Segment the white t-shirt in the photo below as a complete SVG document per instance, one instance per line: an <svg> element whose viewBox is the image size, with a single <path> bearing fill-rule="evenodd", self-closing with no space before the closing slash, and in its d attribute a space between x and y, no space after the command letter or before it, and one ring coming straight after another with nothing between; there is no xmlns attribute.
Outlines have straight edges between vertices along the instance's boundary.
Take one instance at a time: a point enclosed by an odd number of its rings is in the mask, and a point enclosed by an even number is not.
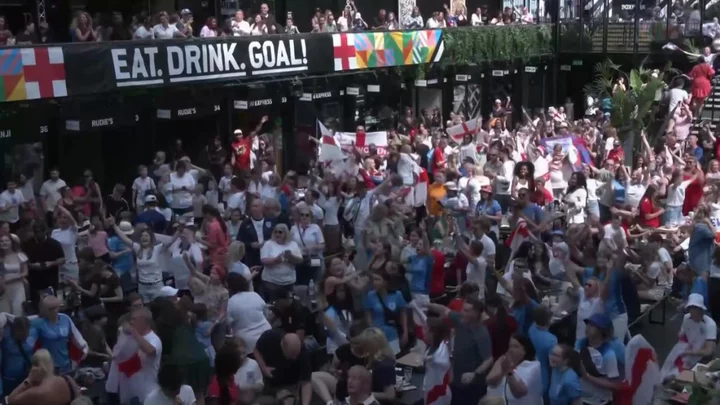
<svg viewBox="0 0 720 405"><path fill-rule="evenodd" d="M249 387L253 387L258 384L262 384L264 383L262 374L258 364L254 359L247 358L245 362L237 371L234 376L234 381L240 390L248 389Z"/></svg>
<svg viewBox="0 0 720 405"><path fill-rule="evenodd" d="M604 312L604 301L599 297L595 297L588 299L586 298L584 289L582 286L579 290L579 301L577 313L576 334L576 341L586 337L585 335L586 325L585 320L590 318L594 314Z"/></svg>
<svg viewBox="0 0 720 405"><path fill-rule="evenodd" d="M45 199L46 208L46 212L53 212L57 204L61 198L59 191L61 188L66 187L66 183L61 179L55 181L49 180L45 181L42 185L39 192L40 196Z"/></svg>
<svg viewBox="0 0 720 405"><path fill-rule="evenodd" d="M708 340L715 341L717 340L717 329L715 321L709 315L703 315L703 319L700 323L692 320L689 313L684 316L679 333L679 337L684 335L687 338L687 342L691 350L700 350ZM701 360L701 356L684 356L683 360L687 368L691 368Z"/></svg>
<svg viewBox="0 0 720 405"><path fill-rule="evenodd" d="M686 189L691 183L690 179L686 181L683 181L680 185L676 186L672 184L667 187L667 196L666 205L672 207L679 207L683 206L686 190Z"/></svg>
<svg viewBox="0 0 720 405"><path fill-rule="evenodd" d="M218 188L219 190L222 194L223 198L223 202L227 202L231 194L231 184L232 178L235 176L224 176L219 180L218 184Z"/></svg>
<svg viewBox="0 0 720 405"><path fill-rule="evenodd" d="M287 285L294 284L296 280L295 265L284 261L283 262L271 265L264 266L264 270L261 275L262 281L280 285ZM268 258L274 258L279 256L284 252L288 250L296 257L302 257L302 251L296 242L292 240L282 246L273 240L268 240L263 245L261 249L261 259Z"/></svg>
<svg viewBox="0 0 720 405"><path fill-rule="evenodd" d="M509 387L506 387L507 383L506 377L504 376L497 387L488 387L488 396L492 397L507 398L506 405L537 405L543 395L543 391L541 373L541 367L539 361L531 361L525 360L517 366L513 372L516 378L520 379L527 387L527 394L521 398L516 398L512 393Z"/></svg>
<svg viewBox="0 0 720 405"><path fill-rule="evenodd" d="M638 183L632 184L632 183L627 185L626 190L626 204L634 208L638 207L643 196L647 188L647 185L643 183Z"/></svg>
<svg viewBox="0 0 720 405"><path fill-rule="evenodd" d="M491 238L487 234L483 234L482 238L480 238L480 241L483 245L483 249L482 256L486 261L490 256L494 256L496 253L496 248L495 244Z"/></svg>
<svg viewBox="0 0 720 405"><path fill-rule="evenodd" d="M167 271L173 275L175 282L175 288L182 290L186 290L189 289L189 281L191 277L191 273L182 255L186 252L197 268L202 268L203 255L201 247L198 243L193 243L185 250L181 249L182 241L178 238L169 248L169 260L166 259L165 267Z"/></svg>
<svg viewBox="0 0 720 405"><path fill-rule="evenodd" d="M615 227L610 223L603 226L604 235L604 239L609 239L613 241L617 244L622 243L627 247L627 236L625 230L621 226Z"/></svg>
<svg viewBox="0 0 720 405"><path fill-rule="evenodd" d="M325 244L324 237L322 231L318 225L310 223L307 228L303 229L297 225L293 225L290 231L293 239L301 249L317 244Z"/></svg>
<svg viewBox="0 0 720 405"><path fill-rule="evenodd" d="M152 39L154 34L152 30L148 30L145 26L141 26L136 29L136 30L134 34L134 39Z"/></svg>
<svg viewBox="0 0 720 405"><path fill-rule="evenodd" d="M564 197L564 201L572 204L572 208L568 207L567 220L569 224L583 224L585 221L585 208L587 204L588 196L588 190L581 187L575 190Z"/></svg>
<svg viewBox="0 0 720 405"><path fill-rule="evenodd" d="M481 256L473 260L468 260L468 263L466 267L466 271L467 281L474 283L478 285L480 290L478 298L482 300L485 296L485 283L487 267L487 261Z"/></svg>
<svg viewBox="0 0 720 405"><path fill-rule="evenodd" d="M312 212L314 222L320 222L324 220L324 214L325 216L323 209L317 203L313 203L313 204L310 208Z"/></svg>
<svg viewBox="0 0 720 405"><path fill-rule="evenodd" d="M140 358L141 366L141 370L131 377L131 385L134 391L134 395L138 397L141 402L145 403L146 398L154 391L159 388L157 381L157 375L159 371L162 354L162 344L160 338L152 331L144 336L145 340L155 348L155 354L151 356L146 355L142 350L138 350L138 354Z"/></svg>
<svg viewBox="0 0 720 405"><path fill-rule="evenodd" d="M179 177L176 172L170 173L170 186L173 193L173 197L171 207L177 209L186 209L192 207L192 195L196 185L195 179L191 174L186 172L182 177ZM185 190L182 190L184 186Z"/></svg>
<svg viewBox="0 0 720 405"><path fill-rule="evenodd" d="M137 258L136 263L138 274L138 280L143 283L157 283L162 281L161 255L163 247L163 243L159 243L154 246L151 251L148 249L142 249L139 243L133 243L133 249Z"/></svg>
<svg viewBox="0 0 720 405"><path fill-rule="evenodd" d="M682 102L689 98L688 92L684 90L679 88L674 88L668 91L669 105L669 111L672 115L677 105Z"/></svg>
<svg viewBox="0 0 720 405"><path fill-rule="evenodd" d="M251 30L250 25L247 21L242 20L238 22L234 20L231 23L231 28L233 32L233 36L249 35Z"/></svg>
<svg viewBox="0 0 720 405"><path fill-rule="evenodd" d="M245 192L240 191L230 195L227 201L228 212L238 208L243 215L245 214L246 204Z"/></svg>
<svg viewBox="0 0 720 405"><path fill-rule="evenodd" d="M321 196L319 203L321 208L324 209L323 224L324 225L334 226L339 225L339 220L338 215L340 204L338 197L334 196L327 198Z"/></svg>
<svg viewBox="0 0 720 405"><path fill-rule="evenodd" d="M227 311L228 321L235 337L243 339L247 346L249 352L253 351L257 341L263 333L271 328L271 327L265 316L266 303L256 292L240 292L235 294L228 300Z"/></svg>
<svg viewBox="0 0 720 405"><path fill-rule="evenodd" d="M503 162L501 170L497 175L496 180L496 194L501 195L509 195L511 190L511 184L513 177L515 162L509 159L507 161Z"/></svg>
<svg viewBox="0 0 720 405"><path fill-rule="evenodd" d="M136 199L136 206L145 206L145 196L147 192L156 188L155 182L152 178L148 177L143 178L138 176L133 182L132 189L136 191L137 194Z"/></svg>
<svg viewBox="0 0 720 405"><path fill-rule="evenodd" d="M178 405L174 398L170 398L165 395L160 388L158 388L148 395L143 404L146 405ZM192 388L188 385L182 385L179 393L177 397L180 401L180 405L195 405L196 401L195 394Z"/></svg>
<svg viewBox="0 0 720 405"><path fill-rule="evenodd" d="M13 193L10 193L8 189L0 193L0 208L7 210L0 212L0 220L14 224L19 221L19 206L26 202L22 193L19 189L15 189Z"/></svg>
<svg viewBox="0 0 720 405"><path fill-rule="evenodd" d="M168 24L167 28L160 24L158 24L153 27L153 31L155 39L171 39L175 37L175 33L179 32L175 24Z"/></svg>
<svg viewBox="0 0 720 405"><path fill-rule="evenodd" d="M69 226L68 228L64 229L57 228L52 230L51 234L51 238L59 242L63 250L66 263L77 263L76 249L78 234L78 230L77 226Z"/></svg>

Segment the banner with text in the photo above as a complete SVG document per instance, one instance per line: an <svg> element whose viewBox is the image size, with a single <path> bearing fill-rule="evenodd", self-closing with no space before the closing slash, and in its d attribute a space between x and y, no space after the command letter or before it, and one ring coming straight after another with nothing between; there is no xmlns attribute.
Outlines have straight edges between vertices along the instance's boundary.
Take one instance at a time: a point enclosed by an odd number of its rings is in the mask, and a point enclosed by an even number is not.
<svg viewBox="0 0 720 405"><path fill-rule="evenodd" d="M171 85L186 85L196 83L225 82L306 74L319 74L334 70L332 37L328 35L317 35L307 36L292 36L244 37L203 39L188 41L176 40L145 42L105 43L89 46L65 47L65 69L72 94L108 91L126 88Z"/></svg>

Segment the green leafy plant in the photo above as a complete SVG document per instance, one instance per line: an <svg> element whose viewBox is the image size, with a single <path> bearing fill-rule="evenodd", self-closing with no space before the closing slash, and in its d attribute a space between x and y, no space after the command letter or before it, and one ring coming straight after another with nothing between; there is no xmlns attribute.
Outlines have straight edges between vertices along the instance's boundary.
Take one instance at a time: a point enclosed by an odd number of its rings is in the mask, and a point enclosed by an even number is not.
<svg viewBox="0 0 720 405"><path fill-rule="evenodd" d="M478 65L495 62L520 60L524 62L553 53L552 25L509 25L507 26L479 27L471 27L447 29L443 33L445 52L442 63L444 65Z"/></svg>
<svg viewBox="0 0 720 405"><path fill-rule="evenodd" d="M595 80L585 86L584 93L588 96L601 100L609 100L611 104L610 117L611 124L616 128L620 139L625 143L624 147L626 151L633 149L636 135L646 128L652 116L652 108L657 94L665 85L663 78L664 72L672 70L669 64L655 76L652 70L644 68L642 63L638 69L632 69L628 75L621 70L621 66L616 64L607 58L605 61L599 62L595 65ZM621 76L626 78L626 89L619 88L613 89L616 78ZM632 159L632 154L626 152L626 158Z"/></svg>

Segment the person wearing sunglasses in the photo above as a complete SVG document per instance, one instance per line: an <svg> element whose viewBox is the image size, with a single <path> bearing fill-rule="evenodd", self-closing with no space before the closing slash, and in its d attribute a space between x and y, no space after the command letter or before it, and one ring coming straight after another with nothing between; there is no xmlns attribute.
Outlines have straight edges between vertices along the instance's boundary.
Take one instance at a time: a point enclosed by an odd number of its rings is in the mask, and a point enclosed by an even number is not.
<svg viewBox="0 0 720 405"><path fill-rule="evenodd" d="M268 301L275 301L278 290L283 289L291 291L296 281L296 273L295 266L303 262L303 256L302 251L296 242L293 240L287 225L283 224L279 224L274 227L271 239L265 242L262 247L260 253L261 261L264 267L261 277L263 294Z"/></svg>

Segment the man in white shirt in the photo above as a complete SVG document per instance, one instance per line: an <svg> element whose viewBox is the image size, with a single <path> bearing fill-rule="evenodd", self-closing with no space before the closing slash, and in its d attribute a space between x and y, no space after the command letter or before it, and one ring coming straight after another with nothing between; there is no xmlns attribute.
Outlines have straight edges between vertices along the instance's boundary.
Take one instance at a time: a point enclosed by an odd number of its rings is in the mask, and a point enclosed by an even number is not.
<svg viewBox="0 0 720 405"><path fill-rule="evenodd" d="M46 213L46 221L50 228L53 223L53 213L57 204L61 198L60 191L62 188L67 186L66 182L59 178L59 169L54 168L50 170L50 179L44 182L41 187L39 193L41 197L42 205Z"/></svg>
<svg viewBox="0 0 720 405"><path fill-rule="evenodd" d="M136 30L134 34L134 39L144 40L145 39L154 39L154 33L150 18L148 18L143 25L139 26Z"/></svg>
<svg viewBox="0 0 720 405"><path fill-rule="evenodd" d="M17 189L17 183L14 179L7 183L7 189L0 194L0 221L9 222L12 229L16 226L20 217L20 207L26 205L26 202L22 193L22 192Z"/></svg>
<svg viewBox="0 0 720 405"><path fill-rule="evenodd" d="M233 210L238 209L244 216L246 209L246 200L245 191L242 190L243 186L243 180L239 178L235 177L231 179L231 193L228 199L227 204L226 216L229 217Z"/></svg>
<svg viewBox="0 0 720 405"><path fill-rule="evenodd" d="M155 39L163 39L184 38L185 36L180 32L175 24L169 24L167 15L162 14L160 18L160 23L154 26L153 31Z"/></svg>
<svg viewBox="0 0 720 405"><path fill-rule="evenodd" d="M687 101L689 98L688 92L684 90L685 84L685 80L681 77L675 79L675 81L672 87L668 92L669 106L669 113L673 115L679 103Z"/></svg>

